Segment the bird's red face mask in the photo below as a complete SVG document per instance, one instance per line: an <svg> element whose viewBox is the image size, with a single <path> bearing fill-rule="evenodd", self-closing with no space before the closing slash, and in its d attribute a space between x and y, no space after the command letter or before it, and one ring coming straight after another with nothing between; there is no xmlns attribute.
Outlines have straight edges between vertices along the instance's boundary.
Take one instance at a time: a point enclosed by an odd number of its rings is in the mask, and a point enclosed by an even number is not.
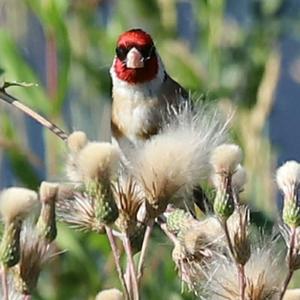
<svg viewBox="0 0 300 300"><path fill-rule="evenodd" d="M133 29L122 34L119 38L117 44L116 51L115 72L118 78L127 82L131 84L142 83L149 81L155 78L158 71L158 61L154 45L152 39L148 34L143 31L139 29Z"/></svg>

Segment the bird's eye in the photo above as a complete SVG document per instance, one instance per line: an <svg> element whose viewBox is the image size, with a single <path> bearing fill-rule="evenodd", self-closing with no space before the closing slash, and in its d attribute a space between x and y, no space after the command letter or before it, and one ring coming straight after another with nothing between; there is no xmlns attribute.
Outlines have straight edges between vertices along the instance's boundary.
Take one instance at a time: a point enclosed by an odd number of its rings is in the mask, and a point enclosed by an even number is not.
<svg viewBox="0 0 300 300"><path fill-rule="evenodd" d="M116 48L116 54L119 59L123 61L124 60L126 59L127 54L129 50L129 49L126 48L122 46L120 46Z"/></svg>
<svg viewBox="0 0 300 300"><path fill-rule="evenodd" d="M144 47L141 49L140 50L141 53L144 59L145 60L149 60L152 56L153 58L154 52L155 54L155 49L154 45L149 45L151 46Z"/></svg>

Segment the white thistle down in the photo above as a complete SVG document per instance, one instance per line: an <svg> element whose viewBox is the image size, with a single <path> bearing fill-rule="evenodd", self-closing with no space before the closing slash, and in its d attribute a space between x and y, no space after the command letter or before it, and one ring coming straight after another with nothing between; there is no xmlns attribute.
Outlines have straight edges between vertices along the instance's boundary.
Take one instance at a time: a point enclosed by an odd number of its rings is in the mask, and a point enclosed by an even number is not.
<svg viewBox="0 0 300 300"><path fill-rule="evenodd" d="M237 166L241 163L242 159L242 152L239 146L234 144L222 144L214 149L211 156L210 161L215 173L220 174L225 173L228 175L232 175L236 170Z"/></svg>
<svg viewBox="0 0 300 300"><path fill-rule="evenodd" d="M101 180L101 177L109 177L115 174L119 165L120 159L120 153L118 148L110 143L90 142L78 153L78 170L81 175L83 180Z"/></svg>
<svg viewBox="0 0 300 300"><path fill-rule="evenodd" d="M96 300L122 300L124 299L123 294L117 289L113 288L111 289L107 289L102 291L98 293L95 299Z"/></svg>
<svg viewBox="0 0 300 300"><path fill-rule="evenodd" d="M141 147L132 151L130 158L134 173L143 183L146 190L152 190L155 186L155 194L170 197L179 190L191 188L199 183L199 181L206 178L210 170L209 159L212 149L225 141L227 125L222 122L218 113L203 106L197 106L193 109L187 104L171 117L165 125L160 133L149 140Z"/></svg>
<svg viewBox="0 0 300 300"><path fill-rule="evenodd" d="M278 186L285 196L289 197L289 196L293 195L295 188L299 187L300 179L300 165L298 162L294 161L289 161L287 162L277 169L276 178Z"/></svg>
<svg viewBox="0 0 300 300"><path fill-rule="evenodd" d="M239 192L243 191L243 188L247 180L247 174L245 168L241 165L239 164L237 167L235 172L232 177L232 186L235 191L235 192L239 193Z"/></svg>
<svg viewBox="0 0 300 300"><path fill-rule="evenodd" d="M26 217L30 213L31 213L34 208L38 206L38 197L36 192L25 188L13 187L2 191L0 195L0 212L5 222L10 222L16 219L22 219Z"/></svg>
<svg viewBox="0 0 300 300"><path fill-rule="evenodd" d="M85 133L81 131L76 131L69 135L69 136L67 140L67 144L69 152L68 154L66 168L66 173L68 178L73 182L79 182L82 180L82 176L79 174L77 160L78 162L78 154L81 149L89 142Z"/></svg>
<svg viewBox="0 0 300 300"><path fill-rule="evenodd" d="M246 299L257 300L263 300L268 299L273 300L277 300L278 298L281 286L286 274L286 270L284 267L284 259L278 252L276 248L277 244L274 240L262 246L258 246L251 250L251 256L245 267L245 272L247 285L245 291ZM220 257L220 261L215 261L216 269L211 272L211 276L206 288L210 296L205 299L218 300L227 299L236 300L240 299L240 295L236 265L229 257ZM279 269L278 266L282 266Z"/></svg>

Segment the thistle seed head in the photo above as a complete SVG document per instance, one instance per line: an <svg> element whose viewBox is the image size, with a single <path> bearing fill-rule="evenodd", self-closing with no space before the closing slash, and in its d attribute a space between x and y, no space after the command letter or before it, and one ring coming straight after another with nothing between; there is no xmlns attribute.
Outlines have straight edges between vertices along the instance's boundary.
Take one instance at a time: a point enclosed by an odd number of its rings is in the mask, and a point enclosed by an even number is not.
<svg viewBox="0 0 300 300"><path fill-rule="evenodd" d="M22 249L19 263L12 269L13 277L17 291L24 295L31 295L36 288L40 273L44 264L52 258L54 254L54 247L49 244L46 240L40 238L39 234L35 231L31 224L25 224L22 229L21 236L21 249Z"/></svg>
<svg viewBox="0 0 300 300"><path fill-rule="evenodd" d="M109 143L89 142L78 154L78 169L84 181L94 180L97 181L106 180L115 174L119 165L120 160L120 156L119 149L115 146Z"/></svg>
<svg viewBox="0 0 300 300"><path fill-rule="evenodd" d="M282 166L277 170L277 174L276 179L277 179L277 183L284 195L284 199L283 214L282 216L285 223L292 227L296 227L300 225L300 205L298 197L298 193L300 180L300 164L294 161L288 161Z"/></svg>
<svg viewBox="0 0 300 300"><path fill-rule="evenodd" d="M67 140L67 144L69 149L71 153L77 153L82 149L85 147L88 142L88 139L85 133L81 131L76 131L69 135L69 136Z"/></svg>
<svg viewBox="0 0 300 300"><path fill-rule="evenodd" d="M115 184L113 188L114 192L114 197L116 201L118 208L119 212L119 216L117 220L116 219L116 224L119 228L121 232L126 232L130 235L135 231L138 222L137 217L138 219L138 212L144 200L143 196L135 180L130 176L125 179L120 180Z"/></svg>
<svg viewBox="0 0 300 300"><path fill-rule="evenodd" d="M23 220L38 204L38 198L37 193L31 190L25 188L13 187L2 191L0 195L0 212L5 223L9 223L14 221L18 219Z"/></svg>
<svg viewBox="0 0 300 300"><path fill-rule="evenodd" d="M276 178L278 186L287 198L292 198L296 188L297 190L300 182L300 166L298 162L294 161L289 161L287 162L277 169Z"/></svg>
<svg viewBox="0 0 300 300"><path fill-rule="evenodd" d="M242 159L242 152L239 146L234 144L222 144L214 149L211 156L210 161L215 173L220 174L232 175L236 170L238 165L241 163Z"/></svg>
<svg viewBox="0 0 300 300"><path fill-rule="evenodd" d="M191 191L194 186L198 185L200 180L206 179L210 170L209 157L213 148L225 141L226 131L226 125L220 121L219 117L216 113L197 105L193 108L187 106L176 112L169 122L163 126L162 131L151 139L145 142L143 146L133 150L129 158L134 176L138 179L145 190L148 204L148 208L153 210L153 218L165 211L168 204L172 203L172 199L175 195L184 191Z"/></svg>
<svg viewBox="0 0 300 300"><path fill-rule="evenodd" d="M124 299L123 294L117 289L113 288L111 289L107 289L102 291L98 293L95 299L96 300L122 300Z"/></svg>

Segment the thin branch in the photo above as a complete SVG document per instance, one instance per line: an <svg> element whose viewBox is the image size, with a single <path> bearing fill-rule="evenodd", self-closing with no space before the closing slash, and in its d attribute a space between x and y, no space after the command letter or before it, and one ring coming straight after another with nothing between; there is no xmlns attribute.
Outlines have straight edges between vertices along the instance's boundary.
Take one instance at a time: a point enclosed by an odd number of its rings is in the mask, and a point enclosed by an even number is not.
<svg viewBox="0 0 300 300"><path fill-rule="evenodd" d="M153 228L153 222L150 224L148 224L146 229L143 241L140 257L138 267L138 283L140 283L140 280L143 274L143 271L145 259L147 249L150 238L151 233Z"/></svg>
<svg viewBox="0 0 300 300"><path fill-rule="evenodd" d="M124 240L123 239L124 244L124 248L127 256L128 264L130 269L131 281L132 279L133 299L135 300L139 300L139 290L136 272L133 257L131 245L128 235L126 233Z"/></svg>
<svg viewBox="0 0 300 300"><path fill-rule="evenodd" d="M125 296L125 300L130 299L128 291L128 286L127 288L125 280L120 263L120 256L116 243L114 236L112 232L112 229L107 226L105 227L107 235L107 236L109 240L112 250L115 262L116 267L119 277L120 281L122 285Z"/></svg>
<svg viewBox="0 0 300 300"><path fill-rule="evenodd" d="M14 97L8 94L5 89L5 86L1 86L3 87L0 87L0 99L10 104L23 112L39 123L44 127L48 129L54 133L57 136L64 141L68 138L68 134L56 125L45 118L24 104Z"/></svg>

